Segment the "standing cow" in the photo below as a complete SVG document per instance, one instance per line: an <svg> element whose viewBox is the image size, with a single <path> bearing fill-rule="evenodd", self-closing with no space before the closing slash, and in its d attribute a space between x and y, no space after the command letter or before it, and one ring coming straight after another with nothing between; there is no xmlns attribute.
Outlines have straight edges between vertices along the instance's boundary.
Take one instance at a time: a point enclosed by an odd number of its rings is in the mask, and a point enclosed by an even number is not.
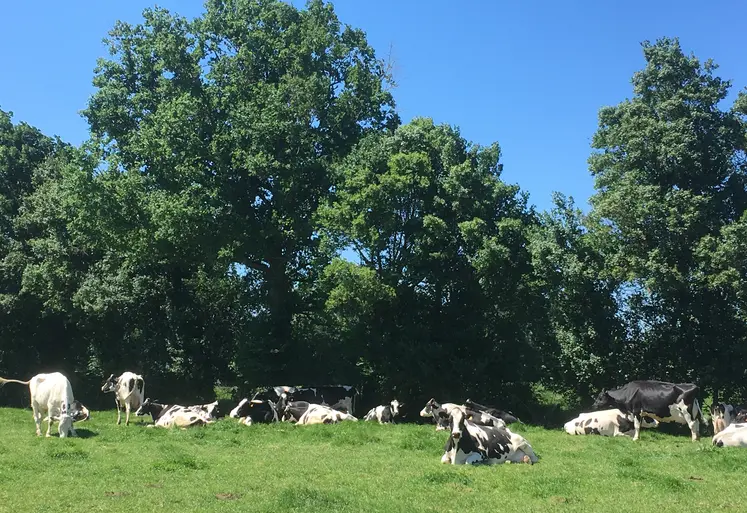
<svg viewBox="0 0 747 513"><path fill-rule="evenodd" d="M144 380L142 376L128 371L116 378L113 373L103 384L101 390L105 393L113 392L117 409L117 425L121 425L121 410L124 406L126 413L126 419L125 424L129 426L129 420L131 411L138 411L144 400Z"/></svg>
<svg viewBox="0 0 747 513"><path fill-rule="evenodd" d="M0 378L0 386L10 383L16 383L29 386L33 416L36 426L36 435L41 437L41 428L42 416L46 413L48 422L47 437L51 437L51 426L54 420L58 421L58 432L60 437L77 436L73 424L74 419L81 416L80 409L82 405L74 399L72 388L68 378L59 372L38 374L27 381Z"/></svg>
<svg viewBox="0 0 747 513"><path fill-rule="evenodd" d="M650 417L660 422L675 422L685 424L690 428L693 441L697 441L699 437L699 428L703 418L697 397L700 391L697 385L690 383L683 383L679 384L650 380L633 381L615 390L604 391L599 394L593 406L594 410L618 408L625 414L632 414L634 422L634 433L633 440L639 440L642 416Z"/></svg>

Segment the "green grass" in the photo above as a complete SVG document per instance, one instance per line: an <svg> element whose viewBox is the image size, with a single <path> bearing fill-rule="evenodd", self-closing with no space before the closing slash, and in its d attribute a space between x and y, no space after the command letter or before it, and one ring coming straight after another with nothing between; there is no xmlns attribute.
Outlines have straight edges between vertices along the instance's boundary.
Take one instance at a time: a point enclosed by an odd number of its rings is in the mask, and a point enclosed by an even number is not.
<svg viewBox="0 0 747 513"><path fill-rule="evenodd" d="M639 443L623 438L569 436L562 431L515 425L515 429L530 441L541 460L535 465L504 465L489 467L450 466L439 463L447 433L435 431L433 426L382 426L365 422L315 426L274 425L245 427L228 418L213 425L184 431L145 428L143 424L115 426L115 411L93 412L91 421L77 424L80 439L36 438L30 410L0 409L0 512L90 512L147 511L224 512L348 511L352 512L469 511L554 511L677 512L699 510L740 511L747 500L746 474L747 450L711 447L709 438L693 444L687 435L675 436L645 430Z"/></svg>

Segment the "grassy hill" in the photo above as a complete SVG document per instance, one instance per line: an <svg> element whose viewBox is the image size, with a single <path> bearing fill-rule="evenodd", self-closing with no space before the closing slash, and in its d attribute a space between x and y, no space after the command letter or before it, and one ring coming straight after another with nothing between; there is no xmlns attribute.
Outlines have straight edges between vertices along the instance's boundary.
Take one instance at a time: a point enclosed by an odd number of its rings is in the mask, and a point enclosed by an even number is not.
<svg viewBox="0 0 747 513"><path fill-rule="evenodd" d="M708 437L695 444L686 436L676 436L645 430L639 443L629 439L570 436L561 431L515 424L514 428L531 442L541 461L535 465L507 465L488 467L449 466L439 463L447 435L431 426L404 425L386 426L362 422L328 426L296 426L285 424L246 427L226 418L216 424L187 431L144 428L142 417L128 427L115 425L116 411L93 412L91 421L77 424L80 439L36 438L30 410L0 409L0 511L17 513L36 511L94 512L149 511L162 507L169 512L251 511L256 512L314 511L439 512L538 511L634 512L739 511L747 501L747 485L743 476L747 463L747 450L713 448Z"/></svg>

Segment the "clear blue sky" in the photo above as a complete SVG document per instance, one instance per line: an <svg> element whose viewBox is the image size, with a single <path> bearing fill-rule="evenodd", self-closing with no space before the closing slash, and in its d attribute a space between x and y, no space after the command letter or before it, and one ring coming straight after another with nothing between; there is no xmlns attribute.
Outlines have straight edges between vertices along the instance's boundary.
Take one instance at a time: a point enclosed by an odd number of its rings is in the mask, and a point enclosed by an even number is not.
<svg viewBox="0 0 747 513"><path fill-rule="evenodd" d="M548 207L552 190L572 195L583 208L594 187L586 164L600 106L618 103L631 95L630 77L644 65L639 42L664 36L679 37L684 48L702 59L713 58L720 66L719 75L734 81L732 96L747 85L747 40L744 23L747 18L747 3L736 1L643 1L613 2L587 1L451 1L339 0L334 4L342 21L365 30L380 56L387 55L391 45L398 87L394 93L404 122L418 115L459 126L466 139L485 144L498 140L503 150L504 179L530 192L530 201L542 209ZM96 59L107 54L101 40L117 19L138 23L142 10L153 3L143 0L113 2L86 0L67 2L39 0L32 2L5 2L0 11L0 109L14 111L14 121L24 121L75 144L87 138L87 125L79 114L93 91L91 83ZM202 11L202 0L163 0L158 5L192 18Z"/></svg>

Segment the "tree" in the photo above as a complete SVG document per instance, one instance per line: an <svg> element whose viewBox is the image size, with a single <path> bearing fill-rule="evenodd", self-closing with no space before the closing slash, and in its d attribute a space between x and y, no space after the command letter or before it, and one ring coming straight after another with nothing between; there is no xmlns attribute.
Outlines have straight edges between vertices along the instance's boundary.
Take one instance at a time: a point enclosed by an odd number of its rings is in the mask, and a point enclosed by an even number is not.
<svg viewBox="0 0 747 513"><path fill-rule="evenodd" d="M145 10L143 24L133 26L119 22L109 36L112 59L99 62L94 83L98 89L85 112L97 144L109 160L108 174L134 175L151 199L161 204L164 241L177 255L187 249L209 255L225 255L262 297L252 314L255 340L242 342L240 370L246 380L258 382L293 378L294 316L304 309L298 295L303 283L331 256L321 251L312 216L331 190L330 166L349 151L364 134L397 124L383 63L376 58L362 31L341 26L330 4L314 0L303 11L278 0L208 0L205 14L192 22L161 9Z"/></svg>
<svg viewBox="0 0 747 513"><path fill-rule="evenodd" d="M498 144L485 147L469 144L451 126L435 125L431 119L416 119L392 132L368 135L340 165L335 196L322 214L329 236L342 246L354 248L364 270L355 270L349 265L334 266L336 283L326 305L342 335L341 346L360 346L361 366L380 393L398 392L417 399L441 391L456 396L480 389L483 394L497 393L504 384L531 378L535 354L531 341L531 293L524 274L531 266L525 238L533 217L517 187L501 182ZM447 384L443 379L444 373L451 376Z"/></svg>
<svg viewBox="0 0 747 513"><path fill-rule="evenodd" d="M745 188L745 126L738 110L724 111L718 106L726 97L731 84L714 75L716 65L684 54L677 40L662 39L653 44L645 41L643 51L647 66L633 77L634 97L616 106L602 108L599 114L599 129L593 138L593 147L598 150L589 160L597 190L591 201L600 224L614 248L607 261L611 269L630 289L625 304L629 314L628 330L636 336L635 349L641 356L638 377L697 381L717 393L725 381L718 371L720 361L733 356L731 342L736 336L729 298L707 285L697 249L705 238L713 237L743 215L747 198Z"/></svg>

